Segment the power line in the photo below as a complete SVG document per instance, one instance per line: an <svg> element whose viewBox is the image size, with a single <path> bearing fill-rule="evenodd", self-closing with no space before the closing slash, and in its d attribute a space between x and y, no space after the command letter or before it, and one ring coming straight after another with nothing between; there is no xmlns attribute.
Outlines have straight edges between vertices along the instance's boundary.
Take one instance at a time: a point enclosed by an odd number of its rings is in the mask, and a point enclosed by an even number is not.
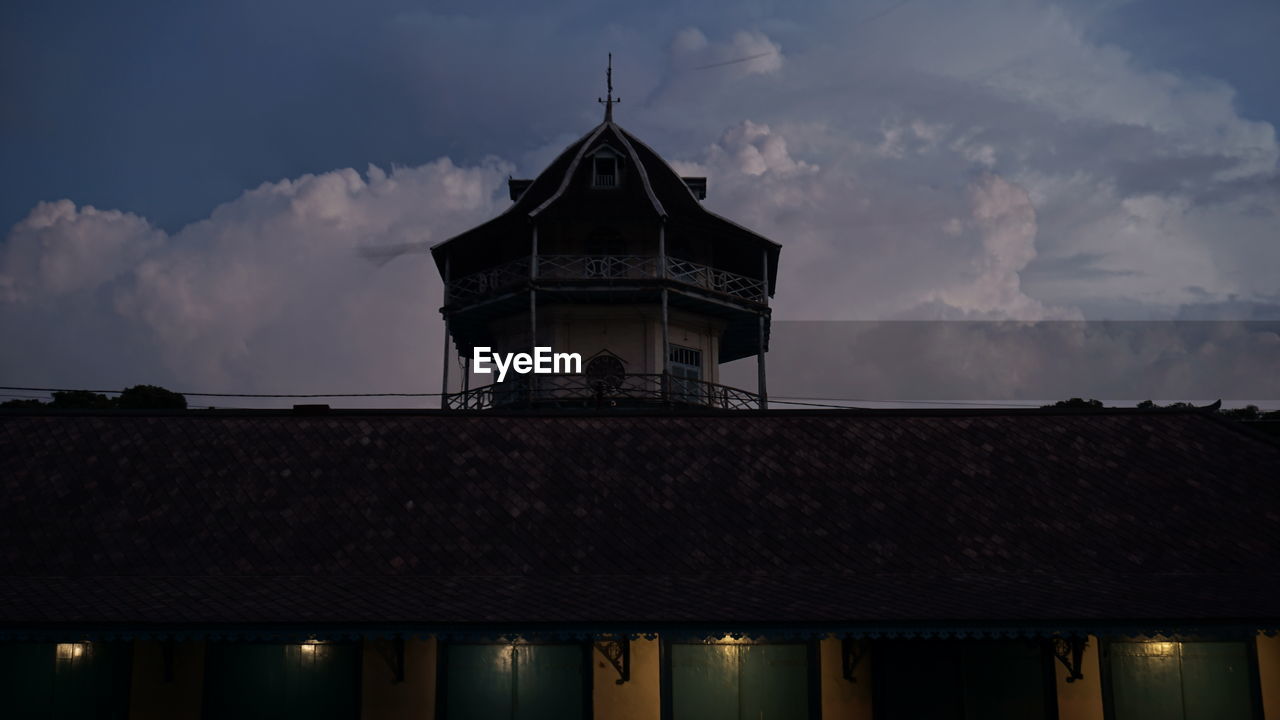
<svg viewBox="0 0 1280 720"><path fill-rule="evenodd" d="M943 401L915 400L904 400L856 398L805 397L801 396L770 396L770 401L782 402L786 400L828 402L828 403L841 402L871 403L882 404L903 404L937 406L942 405L972 406L981 407L1017 407L1040 408L1039 404L989 402ZM794 402L789 404L806 404L804 403Z"/></svg>
<svg viewBox="0 0 1280 720"><path fill-rule="evenodd" d="M266 398L326 398L349 397L440 397L442 393L321 393L303 394L235 393L214 393L170 391L180 395L196 397ZM122 394L123 390L114 390L63 388L22 387L0 386L0 390L32 391L39 392L84 392L114 395Z"/></svg>
<svg viewBox="0 0 1280 720"><path fill-rule="evenodd" d="M907 400L857 398L841 398L775 395L768 399L773 404L840 409L858 409L854 406L835 403L872 403L878 405L914 405L930 407L947 406L960 406L994 408L1043 408L1041 404L990 402ZM408 393L400 392L378 393L318 393L296 394L266 393L209 393L172 391L179 395L197 397L282 399L353 398L387 397L406 398L441 398L443 393ZM0 390L53 393L58 392L84 392L111 395L119 395L124 391L95 389L0 386ZM1 397L40 399L45 396L25 394L0 394ZM1259 410L1270 411L1261 406Z"/></svg>

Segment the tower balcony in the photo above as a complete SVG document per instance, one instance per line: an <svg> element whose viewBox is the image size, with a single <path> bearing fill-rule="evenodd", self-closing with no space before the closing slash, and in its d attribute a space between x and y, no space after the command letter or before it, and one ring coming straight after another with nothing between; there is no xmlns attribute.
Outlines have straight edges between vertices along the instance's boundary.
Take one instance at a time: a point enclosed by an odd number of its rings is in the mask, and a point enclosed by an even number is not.
<svg viewBox="0 0 1280 720"><path fill-rule="evenodd" d="M445 395L444 404L449 410L474 410L500 408L548 407L620 407L666 406L700 409L744 410L762 408L760 395L744 390L696 379L659 374L626 374L615 380L603 382L581 374L527 375L501 383L496 383Z"/></svg>
<svg viewBox="0 0 1280 720"><path fill-rule="evenodd" d="M658 256L620 255L538 255L536 273L530 273L530 257L524 257L449 281L447 289L447 305L466 305L518 289L533 280L540 282L564 282L570 284L601 282L666 280L676 284L734 301L765 306L767 289L763 280L670 256L666 257L665 268L661 268Z"/></svg>

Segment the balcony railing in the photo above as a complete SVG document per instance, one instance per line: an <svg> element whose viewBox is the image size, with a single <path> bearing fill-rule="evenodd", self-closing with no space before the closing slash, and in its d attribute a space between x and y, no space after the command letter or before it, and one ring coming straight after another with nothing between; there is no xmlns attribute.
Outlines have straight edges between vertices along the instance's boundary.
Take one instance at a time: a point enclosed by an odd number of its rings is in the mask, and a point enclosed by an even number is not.
<svg viewBox="0 0 1280 720"><path fill-rule="evenodd" d="M628 374L615 384L596 382L583 375L556 374L552 375L530 375L445 396L445 408L450 409L481 409L529 406L555 406L576 407L654 405L666 404L687 407L739 410L760 408L760 400L757 394L736 388L689 378L678 378L659 374Z"/></svg>
<svg viewBox="0 0 1280 720"><path fill-rule="evenodd" d="M616 255L538 255L537 278L551 280L609 280L656 279L660 277L658 258L654 256ZM761 280L681 259L667 256L665 277L683 284L757 303L765 302L765 283ZM525 257L449 282L448 302L469 302L503 290L516 288L530 279L530 259Z"/></svg>

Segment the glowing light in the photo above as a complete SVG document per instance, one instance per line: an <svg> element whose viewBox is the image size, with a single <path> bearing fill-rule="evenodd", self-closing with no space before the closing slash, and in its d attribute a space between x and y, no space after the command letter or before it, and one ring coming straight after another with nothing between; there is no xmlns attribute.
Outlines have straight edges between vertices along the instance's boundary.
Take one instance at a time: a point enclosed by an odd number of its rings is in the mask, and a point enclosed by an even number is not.
<svg viewBox="0 0 1280 720"><path fill-rule="evenodd" d="M317 655L320 642L314 639L309 639L300 645L299 647L301 654L305 657L314 657Z"/></svg>
<svg viewBox="0 0 1280 720"><path fill-rule="evenodd" d="M85 653L87 643L60 643L56 645L56 657L60 660L71 660L82 657Z"/></svg>
<svg viewBox="0 0 1280 720"><path fill-rule="evenodd" d="M1177 650L1177 643L1171 642L1152 642L1147 644L1149 649L1155 653L1167 655L1175 654Z"/></svg>

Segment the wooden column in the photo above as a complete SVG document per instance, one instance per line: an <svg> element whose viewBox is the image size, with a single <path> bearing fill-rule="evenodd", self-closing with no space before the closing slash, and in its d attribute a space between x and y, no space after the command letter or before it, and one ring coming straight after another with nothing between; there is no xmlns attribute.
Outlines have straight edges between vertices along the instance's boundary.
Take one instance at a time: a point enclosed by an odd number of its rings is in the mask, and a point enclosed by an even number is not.
<svg viewBox="0 0 1280 720"><path fill-rule="evenodd" d="M529 352L533 353L536 346L537 315L536 310L536 293L535 284L537 279L538 261L538 237L537 224L532 227L529 282L530 345ZM526 378L528 393L528 401L531 406L534 398L534 384L537 376L527 374Z"/></svg>
<svg viewBox="0 0 1280 720"><path fill-rule="evenodd" d="M766 377L766 339L765 332L769 299L769 274L768 251L766 247L762 251L762 301L765 309L760 312L758 320L758 351L757 355L759 408L763 410L768 408Z"/></svg>
<svg viewBox="0 0 1280 720"><path fill-rule="evenodd" d="M660 220L658 240L658 277L662 282L661 291L661 332L662 342L661 357L662 377L661 382L663 401L670 401L669 345L668 289L665 282L667 275L667 266L665 242L665 220Z"/></svg>
<svg viewBox="0 0 1280 720"><path fill-rule="evenodd" d="M448 384L450 329L449 314L450 254L446 248L443 277L444 285L443 295L445 311L444 324L444 338L441 394L440 403L442 409L448 409Z"/></svg>

